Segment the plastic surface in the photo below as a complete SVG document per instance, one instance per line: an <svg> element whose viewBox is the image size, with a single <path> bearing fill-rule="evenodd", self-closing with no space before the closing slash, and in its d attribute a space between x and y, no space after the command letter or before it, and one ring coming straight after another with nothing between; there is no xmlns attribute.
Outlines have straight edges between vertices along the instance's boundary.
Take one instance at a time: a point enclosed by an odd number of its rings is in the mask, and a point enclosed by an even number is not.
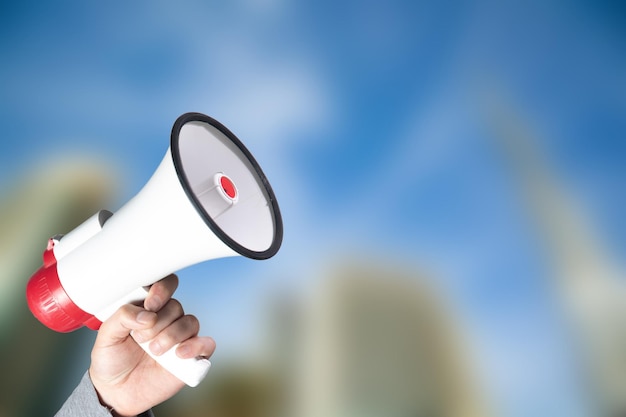
<svg viewBox="0 0 626 417"><path fill-rule="evenodd" d="M78 247L83 244L100 231L103 225L113 214L112 212L105 210L100 210L70 232L64 235L54 242L53 249L56 260L58 261Z"/></svg>
<svg viewBox="0 0 626 417"><path fill-rule="evenodd" d="M28 282L26 290L26 296L28 305L32 313L42 324L55 331L65 333L73 331L83 326L84 322L89 320L93 316L79 308L70 298L65 291L59 280L57 272L56 263L52 263L49 266L40 268L31 278Z"/></svg>
<svg viewBox="0 0 626 417"><path fill-rule="evenodd" d="M204 221L223 242L242 256L254 259L267 259L275 255L282 243L282 220L279 208L271 186L256 160L238 138L218 121L199 113L187 113L178 118L172 130L170 150L174 165L182 187ZM210 192L215 175L220 177L217 188L221 193ZM217 194L222 194L228 202L236 203L225 206ZM222 182L220 176L226 176L226 181Z"/></svg>
<svg viewBox="0 0 626 417"><path fill-rule="evenodd" d="M139 193L120 208L104 224L101 230L57 261L58 276L64 289L76 305L85 311L97 316L109 306L138 288L150 285L168 275L191 265L211 259L239 255L220 240L197 213L181 186L168 153L150 180Z"/></svg>
<svg viewBox="0 0 626 417"><path fill-rule="evenodd" d="M170 147L153 175L140 192L112 215L108 210L97 213L64 237L54 240L44 256L44 266L33 275L27 287L28 304L34 315L47 327L60 332L68 332L85 325L95 330L114 311L118 303L134 299L136 290L150 285L168 275L191 265L213 259L240 255L253 259L267 259L277 253L282 241L282 220L276 199L267 179L248 150L228 129L210 117L197 113L187 113L178 118L172 129ZM205 359L182 360L174 352L155 357L146 349L159 363L190 386L196 386L209 369L210 363Z"/></svg>

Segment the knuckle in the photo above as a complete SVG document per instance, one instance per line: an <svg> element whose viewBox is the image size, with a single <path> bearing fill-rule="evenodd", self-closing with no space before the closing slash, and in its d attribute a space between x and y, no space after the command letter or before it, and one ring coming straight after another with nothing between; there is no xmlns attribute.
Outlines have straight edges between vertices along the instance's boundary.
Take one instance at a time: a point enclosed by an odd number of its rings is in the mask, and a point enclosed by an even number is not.
<svg viewBox="0 0 626 417"><path fill-rule="evenodd" d="M197 333L199 330L200 324L199 326L199 321L195 316L191 315L185 315L181 320L181 324L183 325L184 329L193 334Z"/></svg>
<svg viewBox="0 0 626 417"><path fill-rule="evenodd" d="M135 332L135 335L139 337L140 341L148 341L154 339L157 334L156 330L153 328L149 328L151 329L145 329L138 331Z"/></svg>
<svg viewBox="0 0 626 417"><path fill-rule="evenodd" d="M184 310L181 303L176 299L170 299L167 304L168 310L177 315L180 316L184 314Z"/></svg>
<svg viewBox="0 0 626 417"><path fill-rule="evenodd" d="M174 293L178 286L178 278L175 274L171 274L157 282L153 284L153 288L163 294L168 294L170 295Z"/></svg>
<svg viewBox="0 0 626 417"><path fill-rule="evenodd" d="M132 316L134 313L135 315L135 306L134 306L130 304L125 304L119 308L119 313L124 316Z"/></svg>
<svg viewBox="0 0 626 417"><path fill-rule="evenodd" d="M166 350L168 349L177 343L174 334L168 331L164 331L160 333L159 334L155 339L162 348Z"/></svg>
<svg viewBox="0 0 626 417"><path fill-rule="evenodd" d="M198 329L199 330L200 325L199 321L197 317L193 315L188 315L186 316L191 323L191 325L194 329Z"/></svg>
<svg viewBox="0 0 626 417"><path fill-rule="evenodd" d="M166 277L166 278L172 286L175 290L176 289L179 283L179 280L177 275L175 274L171 274Z"/></svg>
<svg viewBox="0 0 626 417"><path fill-rule="evenodd" d="M116 313L114 313L118 315L120 321L126 323L134 321L138 313L138 307L130 304L127 304L120 307Z"/></svg>

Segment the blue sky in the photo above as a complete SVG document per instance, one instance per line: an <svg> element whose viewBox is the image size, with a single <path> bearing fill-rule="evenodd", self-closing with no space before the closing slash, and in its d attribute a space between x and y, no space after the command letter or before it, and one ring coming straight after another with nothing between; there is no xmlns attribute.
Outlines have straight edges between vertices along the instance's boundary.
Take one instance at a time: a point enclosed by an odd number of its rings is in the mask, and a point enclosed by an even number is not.
<svg viewBox="0 0 626 417"><path fill-rule="evenodd" d="M546 283L550 276L546 254L509 165L492 136L487 96L494 91L536 137L542 155L616 262L623 262L626 245L625 207L626 59L624 52L624 10L615 2L501 2L484 0L428 2L396 1L289 2L284 0L251 0L227 2L115 2L99 5L69 1L51 3L3 2L0 6L0 128L5 138L0 144L0 186L9 183L42 158L78 154L95 155L122 171L124 179L114 210L145 183L166 151L172 122L185 111L199 111L215 117L233 130L255 155L273 185L285 219L285 242L280 254L268 262L221 260L187 270L179 294L194 313L210 304L212 310L202 320L227 350L244 346L258 292L276 287L306 287L320 267L337 255L358 253L436 270L442 286L458 304L484 356L486 377L500 400L503 415L574 415L584 404L571 401L578 388L571 382L564 331Z"/></svg>

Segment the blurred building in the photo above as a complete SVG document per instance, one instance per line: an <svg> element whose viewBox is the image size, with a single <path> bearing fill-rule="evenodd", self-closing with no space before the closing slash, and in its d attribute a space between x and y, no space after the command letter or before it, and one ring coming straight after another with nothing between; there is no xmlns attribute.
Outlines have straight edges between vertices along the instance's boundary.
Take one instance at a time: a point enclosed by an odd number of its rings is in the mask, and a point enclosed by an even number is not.
<svg viewBox="0 0 626 417"><path fill-rule="evenodd" d="M176 399L159 406L158 416L284 417L485 417L491 415L488 411L480 389L481 384L470 366L474 361L460 323L451 307L426 280L416 274L368 262L356 261L339 267L319 280L317 287L309 297L298 298L291 294L281 294L271 301L266 342L250 349L256 353L239 361L224 363L198 388L181 392Z"/></svg>
<svg viewBox="0 0 626 417"><path fill-rule="evenodd" d="M68 334L60 334L46 328L33 317L26 304L25 289L28 279L42 264L42 253L46 247L48 238L56 234L68 232L98 210L110 199L113 191L113 183L109 170L93 162L77 162L73 160L55 160L29 170L27 174L9 184L1 184L0 201L0 367L0 417L20 417L53 415L69 394L87 367L93 332L82 330Z"/></svg>
<svg viewBox="0 0 626 417"><path fill-rule="evenodd" d="M306 315L299 376L298 411L294 414L303 417L398 417L403 416L456 417L489 416L479 390L480 384L469 364L473 363L469 347L453 308L426 278L410 272L365 261L359 261L339 269L325 282Z"/></svg>
<svg viewBox="0 0 626 417"><path fill-rule="evenodd" d="M554 268L554 290L572 327L572 338L580 355L581 370L592 399L595 416L610 417L626 415L626 289L625 274L609 256L609 252L595 234L582 213L582 206L574 201L549 168L545 154L539 148L538 136L528 124L521 121L520 115L499 97L489 105L489 120L521 189L542 241Z"/></svg>

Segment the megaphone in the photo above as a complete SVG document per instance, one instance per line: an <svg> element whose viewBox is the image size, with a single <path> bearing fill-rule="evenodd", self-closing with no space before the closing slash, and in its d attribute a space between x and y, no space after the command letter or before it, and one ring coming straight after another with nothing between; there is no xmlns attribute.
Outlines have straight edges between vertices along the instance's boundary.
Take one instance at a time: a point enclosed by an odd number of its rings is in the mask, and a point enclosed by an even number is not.
<svg viewBox="0 0 626 417"><path fill-rule="evenodd" d="M159 166L144 187L115 213L104 210L97 213L69 233L52 237L43 255L43 265L29 280L26 290L28 306L35 317L46 326L58 332L69 332L85 326L95 330L123 304L142 301L150 285L173 272L191 265L212 259L239 255L258 260L267 259L276 254L282 242L283 230L281 214L272 188L257 162L238 138L223 125L211 117L198 113L185 113L173 124L170 145ZM188 385L196 386L208 372L211 363L205 358L182 359L176 356L174 348L160 356L151 355L147 342L139 344L164 367Z"/></svg>

